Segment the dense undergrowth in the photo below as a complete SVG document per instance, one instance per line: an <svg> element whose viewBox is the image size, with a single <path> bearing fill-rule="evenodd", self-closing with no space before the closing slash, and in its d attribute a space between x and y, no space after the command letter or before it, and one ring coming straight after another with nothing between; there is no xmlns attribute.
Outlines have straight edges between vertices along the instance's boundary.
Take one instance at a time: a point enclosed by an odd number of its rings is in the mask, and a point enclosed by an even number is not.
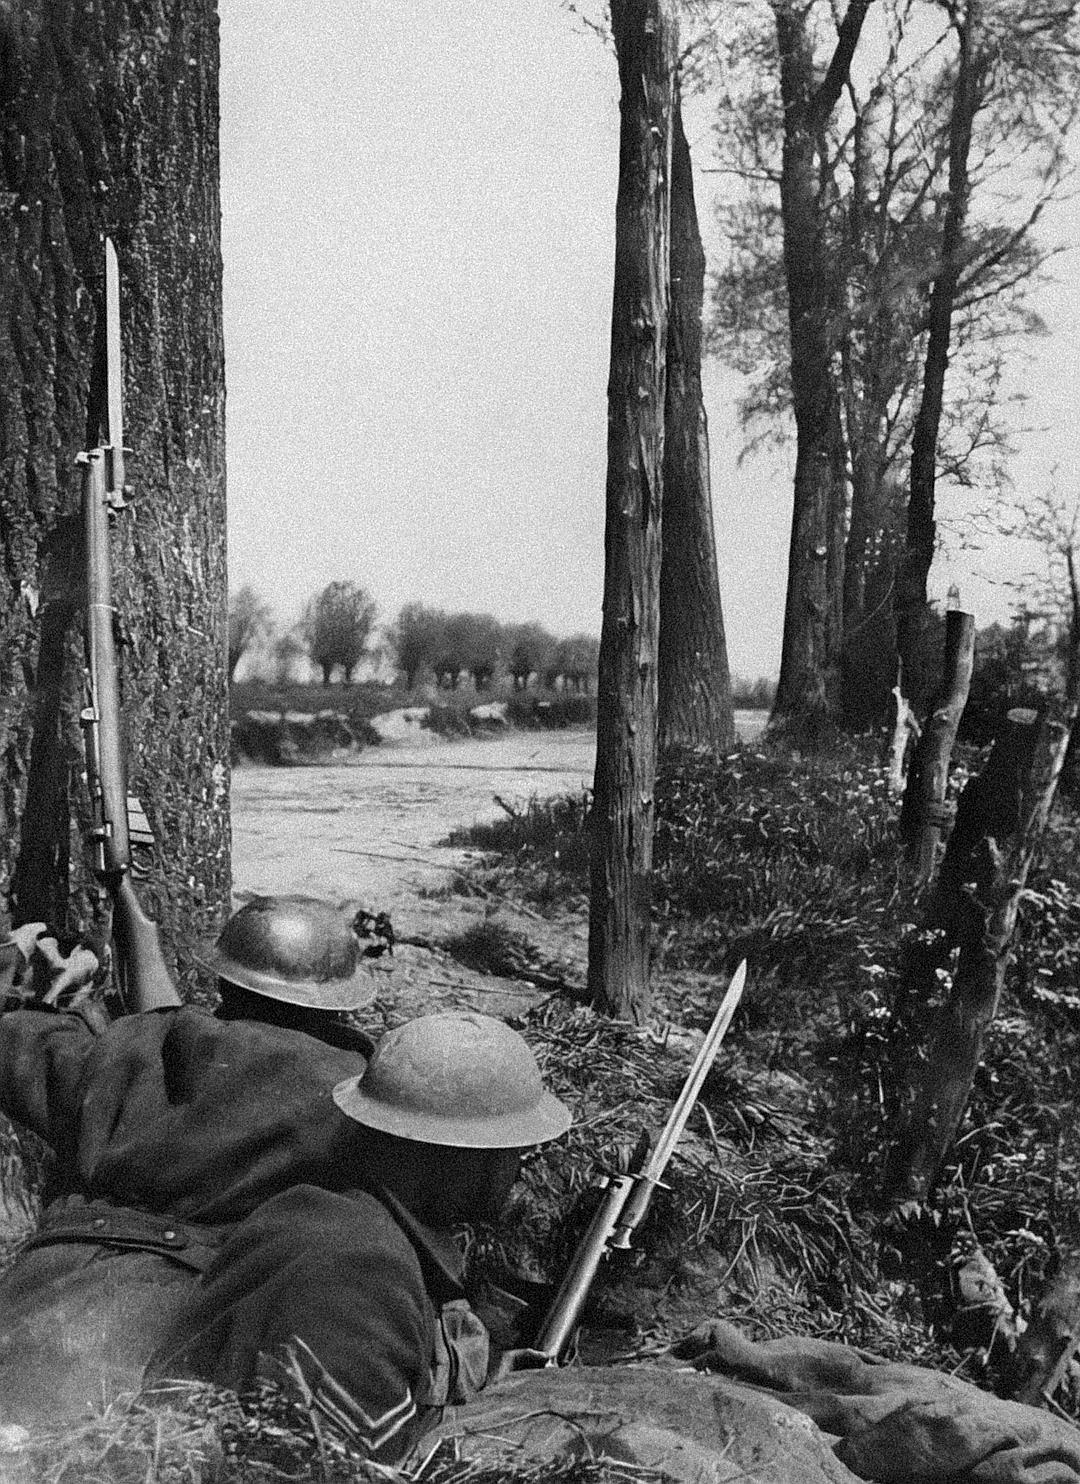
<svg viewBox="0 0 1080 1484"><path fill-rule="evenodd" d="M974 1246L991 1259L1009 1300L1022 1317L1062 1256L1080 1250L1080 1140L1077 1138L1076 1079L1080 1075L1080 819L1063 807L1056 813L1039 869L1031 877L1002 1008L988 1041L954 1157L933 1197L900 1220L882 1211L878 1184L902 1069L892 1028L894 993L907 947L919 932L920 905L902 873L896 848L897 805L889 798L879 757L867 743L837 745L827 756L802 757L768 746L741 749L718 762L689 759L665 770L658 781L654 916L657 991L653 1023L641 1029L599 1015L571 995L553 991L522 1024L552 1089L574 1107L575 1124L565 1138L526 1158L508 1217L497 1230L465 1231L474 1278L499 1274L506 1264L537 1284L537 1306L560 1276L595 1203L598 1174L623 1166L644 1125L656 1132L676 1095L726 977L744 955L751 982L720 1059L636 1242L638 1255L605 1264L586 1318L583 1358L606 1361L657 1352L695 1323L720 1314L741 1324L755 1338L802 1332L949 1370L1004 1390L1009 1356L991 1342L992 1321L958 1311L955 1271ZM121 1408L81 1436L39 1441L27 1452L10 1455L13 1481L175 1479L178 1483L361 1477L355 1461L303 1415L265 1399L253 1408L194 1392L176 1414ZM586 796L531 804L491 825L475 827L457 840L485 850L484 862L460 883L494 900L517 899L554 919L585 910L588 868ZM535 983L555 985L556 964L538 981L521 928L507 929L495 918L470 933L462 950L495 973L533 973ZM598 1463L557 1463L517 1476L534 1484L614 1478ZM478 1465L435 1458L432 1484L488 1484ZM980 757L968 753L954 771L959 786ZM1075 1381L1057 1400L1076 1416Z"/></svg>
<svg viewBox="0 0 1080 1484"><path fill-rule="evenodd" d="M976 1245L988 1255L1021 1317L1065 1253L1080 1250L1080 1151L1075 1112L1080 1013L1080 819L1060 805L1025 900L1014 961L952 1161L931 1201L900 1219L883 1216L878 1185L904 1064L892 1028L895 990L905 953L919 932L921 906L903 875L896 845L897 812L875 747L851 741L812 758L766 747L741 750L718 762L689 758L664 770L658 783L654 886L658 1019L702 1028L714 1009L718 977L747 957L752 980L717 1073L709 1080L697 1136L720 1141L680 1161L653 1233L690 1260L697 1281L720 1278L717 1300L761 1333L784 1329L855 1340L891 1354L956 1367L987 1384L1006 1385L1009 1356L956 1314L955 1268ZM587 798L542 803L468 833L468 843L490 852L477 883L500 896L518 895L541 910L582 908L587 890ZM980 760L973 750L953 770L957 788ZM628 1032L596 1028L600 1043ZM592 1144L604 1128L585 1117Z"/></svg>

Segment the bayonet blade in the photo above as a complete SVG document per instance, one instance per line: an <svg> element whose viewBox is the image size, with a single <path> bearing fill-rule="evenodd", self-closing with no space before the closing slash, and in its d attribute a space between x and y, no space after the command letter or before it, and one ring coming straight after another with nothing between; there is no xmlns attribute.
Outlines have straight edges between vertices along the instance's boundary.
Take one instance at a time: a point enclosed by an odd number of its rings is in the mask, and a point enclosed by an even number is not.
<svg viewBox="0 0 1080 1484"><path fill-rule="evenodd" d="M654 1190L659 1183L681 1137L708 1073L716 1059L719 1049L743 994L747 975L747 965L744 959L736 969L712 1023L662 1132L648 1160L635 1180L635 1187L624 1207L610 1244L612 1248L627 1249L630 1245L630 1236L642 1219L649 1204Z"/></svg>
<svg viewBox="0 0 1080 1484"><path fill-rule="evenodd" d="M107 463L109 493L122 493L125 480L123 440L123 399L120 309L120 287L118 261L112 239L105 238L106 331L107 403L107 443L111 450L111 460Z"/></svg>

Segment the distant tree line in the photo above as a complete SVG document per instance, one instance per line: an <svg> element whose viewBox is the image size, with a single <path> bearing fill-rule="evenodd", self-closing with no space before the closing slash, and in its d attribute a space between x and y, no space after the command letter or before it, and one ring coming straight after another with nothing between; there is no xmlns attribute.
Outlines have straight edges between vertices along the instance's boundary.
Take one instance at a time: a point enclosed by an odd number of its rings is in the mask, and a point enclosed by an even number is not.
<svg viewBox="0 0 1080 1484"><path fill-rule="evenodd" d="M308 601L297 624L279 630L269 603L250 586L241 587L230 599L228 672L231 681L243 657L260 658L270 677L282 683L292 679L301 663L321 671L323 685L330 685L336 673L349 685L363 660L392 661L409 692L426 679L450 691L469 681L478 692L490 689L499 678L508 677L516 691L533 685L589 694L596 675L599 647L596 637L582 632L559 638L537 622L503 624L489 613L447 612L415 601L404 605L394 620L377 631L377 607L365 589L351 581L333 581Z"/></svg>

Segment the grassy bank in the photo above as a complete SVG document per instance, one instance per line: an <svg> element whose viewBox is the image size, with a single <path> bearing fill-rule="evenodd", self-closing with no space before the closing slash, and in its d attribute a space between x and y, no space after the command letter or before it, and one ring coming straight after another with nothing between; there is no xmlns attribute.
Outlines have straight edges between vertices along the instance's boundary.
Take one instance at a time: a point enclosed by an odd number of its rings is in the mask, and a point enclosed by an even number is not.
<svg viewBox="0 0 1080 1484"><path fill-rule="evenodd" d="M1011 1304L1022 1316L1060 1258L1080 1249L1080 1169L1074 1091L1080 1044L1080 817L1062 808L1052 823L1046 855L1029 884L1017 951L955 1157L932 1201L895 1220L880 1214L876 1183L897 1094L897 1048L890 1034L894 987L921 912L896 860L896 812L874 749L855 743L810 760L770 747L744 747L720 762L692 760L665 770L659 780L654 917L657 1005L654 1025L642 1030L603 1018L569 994L553 993L521 1023L551 1087L574 1108L569 1135L526 1159L508 1217L498 1229L464 1232L472 1276L497 1273L504 1262L543 1286L558 1281L595 1205L598 1175L623 1163L643 1127L660 1128L728 974L743 955L750 962L750 988L630 1258L604 1264L587 1315L582 1358L593 1361L652 1354L703 1319L723 1314L755 1337L799 1333L856 1344L890 1357L934 1365L993 1388L1007 1382L1009 1356L992 1339L992 1317L957 1305L957 1270L976 1244L992 1262ZM71 1436L36 1442L13 1479L218 1481L358 1478L357 1461L314 1430L306 1413L270 1394L249 1405L196 1389L166 1416L130 1407ZM518 900L553 923L585 913L588 881L587 797L531 804L456 838L490 853L461 883L463 890ZM495 916L470 930L460 951L495 973L528 973L537 955L522 929L509 930ZM435 1462L432 1484L495 1484L476 1465ZM521 1473L522 1484L569 1478L564 1463ZM572 1478L583 1484L623 1477L584 1461ZM1080 1416L1075 1381L1057 1399ZM958 784L980 760L970 752L955 771Z"/></svg>
<svg viewBox="0 0 1080 1484"><path fill-rule="evenodd" d="M1009 1357L955 1304L956 1270L976 1244L987 1254L1020 1316L1063 1255L1080 1249L1074 1072L1080 1047L1080 819L1062 809L1053 822L1045 858L1029 883L1017 951L955 1156L930 1204L886 1223L878 1210L877 1178L897 1102L899 1053L890 1031L894 989L906 949L918 932L919 907L898 866L895 808L873 749L854 744L812 761L771 749L741 750L719 765L692 760L663 772L658 789L654 916L659 1020L704 1028L716 1004L718 981L746 956L752 981L716 1073L709 1079L696 1138L680 1158L651 1234L653 1282L674 1298L661 1328L710 1304L764 1334L783 1329L854 1340L884 1353L945 1364L972 1378L1003 1384ZM538 911L583 910L587 885L586 800L541 803L456 838L492 853L473 884L501 896L518 896ZM583 1098L592 1158L610 1159L617 1144L632 1142L640 1103L657 1115L671 1094L647 1056L608 1076L630 1031L552 1002L557 1046L575 1017L586 1017L588 1056L554 1053L549 1062L568 1096ZM560 1148L535 1195L539 1212L547 1187L566 1193L581 1175ZM610 1300L641 1314L640 1273L614 1282ZM979 759L972 753L956 772L959 782Z"/></svg>

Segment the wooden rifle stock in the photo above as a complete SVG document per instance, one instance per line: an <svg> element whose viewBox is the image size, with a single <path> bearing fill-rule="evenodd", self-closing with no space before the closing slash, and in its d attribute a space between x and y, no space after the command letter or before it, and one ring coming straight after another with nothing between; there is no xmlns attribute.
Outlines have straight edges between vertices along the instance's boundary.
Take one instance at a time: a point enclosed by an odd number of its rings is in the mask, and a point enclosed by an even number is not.
<svg viewBox="0 0 1080 1484"><path fill-rule="evenodd" d="M178 1006L181 1002L164 958L157 925L143 912L128 871L120 874L110 886L113 905L113 935L118 951L123 1000L128 1013L135 1013Z"/></svg>

